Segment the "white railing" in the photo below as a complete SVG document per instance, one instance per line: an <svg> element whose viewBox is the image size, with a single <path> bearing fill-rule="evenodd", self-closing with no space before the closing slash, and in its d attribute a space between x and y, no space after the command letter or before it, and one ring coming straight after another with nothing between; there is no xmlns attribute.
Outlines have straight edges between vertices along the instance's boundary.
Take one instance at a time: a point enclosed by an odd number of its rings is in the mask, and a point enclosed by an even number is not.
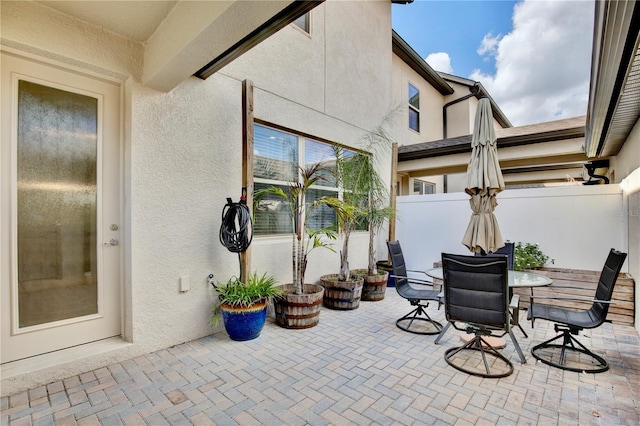
<svg viewBox="0 0 640 426"><path fill-rule="evenodd" d="M611 248L626 251L628 244L628 226L622 191L618 184L590 186L574 186L508 190L498 193L498 205L495 212L503 237L513 242L536 243L554 261L553 265L562 268L600 270ZM407 266L412 269L429 269L435 261L439 261L442 252L469 254L468 250L461 242L471 215L468 196L464 193L400 196L397 200L396 238L401 242Z"/></svg>

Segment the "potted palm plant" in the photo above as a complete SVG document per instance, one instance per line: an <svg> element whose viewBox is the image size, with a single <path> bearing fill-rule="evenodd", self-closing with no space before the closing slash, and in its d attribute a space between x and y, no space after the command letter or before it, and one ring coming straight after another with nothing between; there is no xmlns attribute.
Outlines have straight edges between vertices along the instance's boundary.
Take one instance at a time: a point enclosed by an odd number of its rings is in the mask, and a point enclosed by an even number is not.
<svg viewBox="0 0 640 426"><path fill-rule="evenodd" d="M290 182L286 188L275 186L256 192L254 199L254 212L260 211L267 195L281 200L287 206L291 222L292 236L292 282L282 286L282 296L274 300L276 324L286 328L300 329L313 327L318 323L324 288L320 285L305 283L305 275L309 252L322 247L331 249L326 240L336 238L335 231L327 228L319 229L308 229L308 220L313 212L321 206L326 204L326 198L322 198L311 203L307 203L307 191L320 180L326 180L327 169L320 162L303 168L298 166L298 179Z"/></svg>
<svg viewBox="0 0 640 426"><path fill-rule="evenodd" d="M243 341L255 339L259 336L264 326L266 319L267 306L272 299L280 297L282 290L278 285L275 279L265 273L261 276L254 272L244 283L237 277L230 278L226 284L214 284L213 275L209 275L209 279L219 300L214 304L212 322L216 326L221 316L225 327L230 339L237 341Z"/></svg>
<svg viewBox="0 0 640 426"><path fill-rule="evenodd" d="M356 275L352 276L349 267L348 257L349 241L351 233L356 227L359 219L363 216L363 212L358 208L357 204L353 204L348 201L350 194L345 194L345 200L341 200L337 198L333 197L326 199L326 204L334 210L336 214L338 225L338 232L342 239L342 249L340 252L340 266L338 274L329 274L321 276L321 282L325 290L323 301L324 306L331 309L350 310L358 308L362 293L364 277ZM339 185L344 185L340 182L344 176L339 170L336 174ZM336 171L342 167L341 162L337 160Z"/></svg>
<svg viewBox="0 0 640 426"><path fill-rule="evenodd" d="M395 213L388 204L389 193L385 184L379 173L379 151L391 145L392 140L386 129L387 124L395 112L393 110L385 117L380 125L365 134L363 138L365 149L371 154L360 154L343 159L342 169L345 177L344 182L345 193L349 195L348 202L358 206L361 213L361 219L367 224L369 236L368 261L367 269L355 270L353 274L364 277L364 285L362 295L362 300L369 301L378 301L384 299L388 277L388 271L380 270L376 261L375 242L375 237L387 221L393 219Z"/></svg>
<svg viewBox="0 0 640 426"><path fill-rule="evenodd" d="M394 217L394 213L390 206L384 204L388 199L388 192L375 167L371 156L364 156L361 165L361 174L362 180L356 184L361 185L360 189L366 196L364 202L364 216L368 226L369 242L368 247L368 266L366 271L357 271L361 274L364 272L364 286L362 300L369 301L378 301L384 299L389 272L377 268L375 245L375 236L382 228L386 222Z"/></svg>

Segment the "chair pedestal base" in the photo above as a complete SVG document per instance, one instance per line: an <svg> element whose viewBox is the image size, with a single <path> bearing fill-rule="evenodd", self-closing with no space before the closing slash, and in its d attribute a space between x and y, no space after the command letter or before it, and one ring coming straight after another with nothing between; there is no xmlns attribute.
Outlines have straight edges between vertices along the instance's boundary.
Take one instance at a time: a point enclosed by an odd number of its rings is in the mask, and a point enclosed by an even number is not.
<svg viewBox="0 0 640 426"><path fill-rule="evenodd" d="M456 369L471 375L489 378L497 378L506 377L513 373L514 369L513 364L504 356L494 348L480 335L476 334L473 339L469 340L466 344L460 347L451 348L446 351L444 358L447 363ZM461 365L457 365L454 361L455 355L464 350L470 350L480 352L485 371L484 373L478 370L472 370ZM488 355L496 359L496 362L501 362L508 370L497 373L492 373L486 356Z"/></svg>
<svg viewBox="0 0 640 426"><path fill-rule="evenodd" d="M428 315L424 309L425 305L418 305L414 310L396 321L396 326L404 331L422 335L432 335L439 334L443 328L442 324L434 320ZM419 323L428 323L432 326L433 330L424 331L416 328L411 328L415 320Z"/></svg>
<svg viewBox="0 0 640 426"><path fill-rule="evenodd" d="M587 348L575 338L571 334L571 329L563 329L562 333L550 339L535 346L531 350L532 356L543 363L561 369L575 372L594 373L606 372L609 368L609 365L605 359L594 353ZM595 361L595 368L588 368L572 367L565 364L567 352L581 354ZM544 350L550 348L556 349L560 351L559 362L555 362L551 359L547 357L543 357L541 353ZM562 344L554 344L553 342L560 339L563 340Z"/></svg>

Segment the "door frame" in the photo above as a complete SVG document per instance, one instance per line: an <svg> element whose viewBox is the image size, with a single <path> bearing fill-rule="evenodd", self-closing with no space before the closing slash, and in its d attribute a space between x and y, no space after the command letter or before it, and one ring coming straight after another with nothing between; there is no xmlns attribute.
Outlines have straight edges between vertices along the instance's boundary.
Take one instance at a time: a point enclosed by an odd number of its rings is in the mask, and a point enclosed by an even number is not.
<svg viewBox="0 0 640 426"><path fill-rule="evenodd" d="M15 336L95 319L104 315L104 304L100 303L96 314L27 327L19 328L18 320L17 263L17 184L16 180L17 166L16 150L17 146L17 134L15 130L17 115L17 93L13 93L18 78L59 89L90 96L98 99L98 139L97 143L98 157L103 160L97 162L98 183L97 218L99 225L96 234L96 244L99 258L106 256L102 244L108 237L104 231L104 220L112 221L103 217L103 183L101 178L104 172L103 142L105 121L104 110L104 92L98 93L61 83L59 78L48 79L12 70L9 92L2 97L10 99L11 109L8 129L2 129L2 137L10 135L10 148L4 152L10 151L9 159L0 161L0 176L10 176L9 193L4 193L4 186L2 196L3 204L0 210L0 250L3 254L2 267L5 271L0 278L3 287L2 294L9 292L11 312L5 317L11 320L10 328L11 336ZM118 235L120 242L118 257L119 271L115 274L117 283L117 304L120 339L131 335L124 330L131 330L126 299L126 295L132 293L125 288L126 269L128 264L125 260L130 239L125 205L125 181L126 171L124 133L124 115L126 77L116 78L13 49L0 45L0 54L10 56L18 60L34 63L40 66L50 67L65 74L77 74L78 76L113 86L113 91L117 90L118 96L113 116L117 117L118 128L112 128L110 139L117 143L117 159L118 163L117 193L112 192L118 201L116 224L120 227ZM104 264L100 262L96 273L102 278ZM98 280L98 292L102 291L105 284L103 280ZM8 361L0 360L5 365L25 358ZM80 345L89 344L97 340L84 340ZM50 351L46 351L31 356L37 357ZM53 351L63 350L69 348L60 348ZM5 229L9 231L3 235ZM3 327L3 334L7 328Z"/></svg>

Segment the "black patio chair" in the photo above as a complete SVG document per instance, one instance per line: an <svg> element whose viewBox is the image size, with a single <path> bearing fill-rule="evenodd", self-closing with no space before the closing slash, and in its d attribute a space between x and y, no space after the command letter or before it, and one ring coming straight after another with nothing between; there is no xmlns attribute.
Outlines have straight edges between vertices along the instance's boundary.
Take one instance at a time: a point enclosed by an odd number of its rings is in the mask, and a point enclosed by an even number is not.
<svg viewBox="0 0 640 426"><path fill-rule="evenodd" d="M523 364L527 362L511 329L507 258L503 256L491 256L481 257L443 253L442 258L445 314L447 319L457 330L465 331L474 337L462 346L448 349L445 353L445 359L448 364L459 370L472 375L491 378L506 377L513 372L513 364L488 341L486 337L503 337L508 333ZM473 361L471 355L461 357L463 351L478 351L483 364ZM487 357L488 355L494 358L492 363ZM464 322L464 326L457 325ZM517 294L513 299L518 299Z"/></svg>
<svg viewBox="0 0 640 426"><path fill-rule="evenodd" d="M514 269L515 248L515 244L512 242L507 242L504 246L489 254L496 255L502 255L507 256L508 266L509 271ZM528 335L521 325L519 321L520 313L520 309L519 305L512 308L511 311L511 324L518 327L526 339ZM475 256L482 256L487 255L486 253L475 253ZM513 294L513 289L510 289L510 298ZM533 288L530 289L533 295Z"/></svg>
<svg viewBox="0 0 640 426"><path fill-rule="evenodd" d="M554 322L554 329L558 335L533 347L531 353L535 358L548 365L565 370L577 372L596 373L607 371L609 367L605 359L591 351L573 336L578 335L581 330L599 327L605 321L611 302L612 295L618 275L628 254L611 249L607 258L599 279L594 299L589 299L569 297L555 297L551 296L541 297L533 296L533 300L538 299L545 299L594 302L589 309L580 311L568 309L546 304L532 303L528 311L528 319L532 321L532 328L536 319L542 319ZM572 353L577 355L570 360L575 366L567 365L567 356ZM562 344L556 344L552 342L562 339Z"/></svg>
<svg viewBox="0 0 640 426"><path fill-rule="evenodd" d="M397 327L405 331L417 334L428 335L438 334L442 329L442 324L432 319L425 310L428 306L430 301L438 302L438 307L440 307L441 301L441 291L434 289L434 283L429 281L410 277L406 274L409 272L420 272L424 273L424 271L407 270L401 247L398 241L387 242L387 244L392 263L393 274L392 276L395 280L395 287L398 294L409 301L411 305L416 307L411 312L396 321Z"/></svg>

